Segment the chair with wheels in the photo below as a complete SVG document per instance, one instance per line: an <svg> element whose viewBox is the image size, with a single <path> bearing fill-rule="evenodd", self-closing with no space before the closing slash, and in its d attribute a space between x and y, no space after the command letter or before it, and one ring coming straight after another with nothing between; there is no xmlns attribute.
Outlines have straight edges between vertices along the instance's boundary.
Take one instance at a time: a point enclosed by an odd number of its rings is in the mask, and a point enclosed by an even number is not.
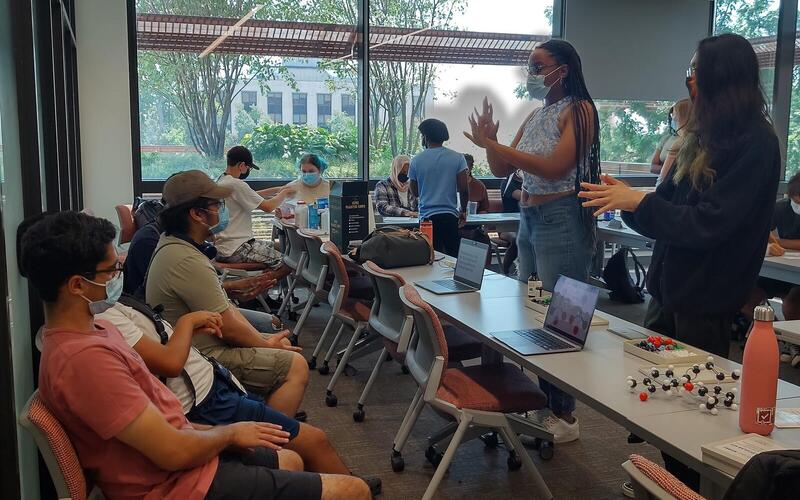
<svg viewBox="0 0 800 500"><path fill-rule="evenodd" d="M105 498L97 487L91 488L87 482L86 477L75 450L66 432L60 423L45 405L41 399L37 390L31 396L23 409L18 422L33 438L43 458L56 490L59 499L94 500Z"/></svg>
<svg viewBox="0 0 800 500"><path fill-rule="evenodd" d="M404 373L409 373L404 363L405 352L411 338L414 317L407 313L400 298L400 289L407 283L400 275L382 268L370 260L362 266L372 280L375 296L370 313L369 322L370 330L380 335L384 345L360 398L353 417L356 422L361 422L365 419L364 405L367 397L378 375L387 355L402 366ZM455 363L481 356L482 344L452 325L444 325L443 327L448 348L450 362Z"/></svg>
<svg viewBox="0 0 800 500"><path fill-rule="evenodd" d="M507 415L544 408L547 402L545 393L516 366L509 363L488 366L480 365L466 367L448 368L449 355L443 328L431 306L424 301L412 285L404 285L401 290L401 299L408 312L413 315L417 334L406 352L405 362L419 387L398 431L392 453L392 466L395 471L402 471L404 464L401 452L416 421L425 404L431 406L435 411L453 420L449 427L455 429L445 452L436 466L436 471L423 496L427 500L433 497L459 445L464 441L477 437L486 429L498 431L509 451L508 466L511 471L524 466L533 477L537 498L552 498L552 495L534 463L521 443Z"/></svg>
<svg viewBox="0 0 800 500"><path fill-rule="evenodd" d="M327 256L330 268L333 272L334 277L332 285L328 295L328 302L332 308L331 316L325 329L316 346L311 358L311 362L315 363L327 337L336 322L340 323L340 328L329 346L322 365L318 370L321 374L329 374L329 363L343 335L345 328L352 329L353 333L344 351L338 361L336 369L326 389L325 404L330 407L338 405L338 400L333 390L338 379L346 367L357 341L368 325L370 307L362 301L350 298L350 281L343 258L336 245L329 241L324 243L321 247L321 253Z"/></svg>
<svg viewBox="0 0 800 500"><path fill-rule="evenodd" d="M305 240L306 256L306 265L301 269L300 274L301 278L306 282L312 284L311 292L299 319L294 327L291 340L293 345L297 345L298 341L299 335L305 322L313 307L321 301L326 299L329 291L326 287L326 280L328 273L328 259L327 255L323 254L320 249L323 243L319 236L313 234L300 228L298 235Z"/></svg>
<svg viewBox="0 0 800 500"><path fill-rule="evenodd" d="M280 317L287 309L290 317L296 314L292 306L298 304L299 300L294 295L294 291L298 285L312 285L303 281L301 273L306 264L307 254L305 243L305 239L298 235L298 227L287 223L283 223L283 229L286 235L286 249L284 255L284 264L292 270L291 274L287 278L288 285L281 305L277 313Z"/></svg>

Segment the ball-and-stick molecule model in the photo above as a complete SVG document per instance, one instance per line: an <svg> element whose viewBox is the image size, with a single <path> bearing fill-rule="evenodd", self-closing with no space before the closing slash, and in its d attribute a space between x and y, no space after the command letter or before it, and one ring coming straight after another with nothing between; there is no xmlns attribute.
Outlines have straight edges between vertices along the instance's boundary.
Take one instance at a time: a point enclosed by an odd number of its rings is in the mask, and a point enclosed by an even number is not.
<svg viewBox="0 0 800 500"><path fill-rule="evenodd" d="M704 364L695 364L682 375L676 376L674 365L669 365L663 374L655 366L650 369L649 377L644 377L640 382L632 376L627 377L626 382L631 392L635 392L640 384L645 388L639 394L639 399L644 402L657 393L659 385L663 392L670 396L678 397L683 396L690 396L700 399L699 409L716 415L720 406L735 411L739 407L735 402L737 389L734 388L722 395L723 389L720 385L714 385L711 389L701 381L696 380L704 369L713 372L717 381L721 382L725 380L726 376L725 372L715 367L713 357L709 356ZM741 377L741 371L737 369L731 372L730 377L735 381Z"/></svg>

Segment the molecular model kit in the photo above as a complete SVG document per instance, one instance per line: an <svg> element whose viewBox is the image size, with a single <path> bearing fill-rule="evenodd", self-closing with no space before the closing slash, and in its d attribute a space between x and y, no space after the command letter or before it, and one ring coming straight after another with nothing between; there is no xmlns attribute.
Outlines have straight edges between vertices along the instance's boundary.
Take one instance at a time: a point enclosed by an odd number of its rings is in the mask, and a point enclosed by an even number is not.
<svg viewBox="0 0 800 500"><path fill-rule="evenodd" d="M643 388L639 394L639 398L643 403L656 394L659 386L667 396L679 398L694 398L699 401L699 409L717 416L719 406L732 410L737 410L736 397L737 389L733 388L723 395L723 389L719 384L726 380L727 376L725 372L714 367L714 357L708 356L704 364L693 364L683 375L677 376L674 365L670 365L662 372L656 367L650 368L649 375L639 380L632 376L628 376L626 382L631 392L635 393L640 383ZM705 382L697 380L704 370L712 373L717 383L711 387L707 386ZM741 376L741 371L737 369L730 372L730 379L737 381Z"/></svg>

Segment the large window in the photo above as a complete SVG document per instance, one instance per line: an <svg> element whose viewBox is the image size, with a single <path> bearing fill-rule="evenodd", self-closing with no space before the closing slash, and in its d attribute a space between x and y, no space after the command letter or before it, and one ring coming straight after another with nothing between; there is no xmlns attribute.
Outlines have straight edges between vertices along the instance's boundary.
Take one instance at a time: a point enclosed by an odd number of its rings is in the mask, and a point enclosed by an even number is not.
<svg viewBox="0 0 800 500"><path fill-rule="evenodd" d="M306 124L308 120L307 107L307 93L293 93L293 124L300 125Z"/></svg>
<svg viewBox="0 0 800 500"><path fill-rule="evenodd" d="M330 70L328 62L351 53L358 45L348 45L358 14L359 0L312 0L291 5L285 2L267 2L248 23L264 29L235 31L216 49L206 56L199 57L214 39L205 33L221 34L250 10L265 3L259 0L186 0L179 2L164 2L160 0L136 0L141 179L140 191L158 190L162 181L176 171L199 168L215 177L223 170L225 150L239 142L250 148L262 170L252 172L250 180L288 179L296 177L295 160L305 151L324 154L331 165L327 175L335 178L359 176L357 119L331 110L331 90L358 97L358 64L345 64ZM309 109L308 97L327 93L327 102ZM326 45L318 41L327 39L337 42ZM334 19L332 13L343 13L341 19Z"/></svg>
<svg viewBox="0 0 800 500"><path fill-rule="evenodd" d="M282 111L283 107L282 98L283 97L281 92L269 92L267 98L267 108L268 118L274 123L280 124L283 120L282 115Z"/></svg>
<svg viewBox="0 0 800 500"><path fill-rule="evenodd" d="M417 126L424 118L439 118L447 124L450 137L447 147L460 152L473 154L476 161L475 174L489 175L484 149L476 148L461 132L468 128L467 114L486 96L493 102L496 118L501 121L500 140L507 144L512 141L518 127L536 104L525 99L516 91L525 85L522 68L535 41L548 39L552 34L552 0L505 0L501 8L492 0L444 0L436 3L395 0L408 8L370 10L370 29L373 37L383 29L405 28L410 31L433 27L429 33L421 33L418 40L408 41L414 48L407 54L394 56L399 50L382 52L385 46L371 50L369 74L370 82L369 115L370 178L386 178L393 157L400 154L412 155L422 150ZM516 45L522 47L512 61L486 57L481 52L491 53L491 47ZM463 50L438 57L415 47L433 44L463 46ZM372 44L391 41L397 34L376 38ZM450 35L447 31L475 32L474 40L468 35Z"/></svg>

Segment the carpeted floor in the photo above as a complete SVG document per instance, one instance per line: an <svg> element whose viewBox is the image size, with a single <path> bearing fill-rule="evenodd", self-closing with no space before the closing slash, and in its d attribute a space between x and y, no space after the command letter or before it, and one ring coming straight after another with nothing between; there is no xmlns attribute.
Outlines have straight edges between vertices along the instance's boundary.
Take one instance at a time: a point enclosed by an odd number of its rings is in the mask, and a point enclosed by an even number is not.
<svg viewBox="0 0 800 500"><path fill-rule="evenodd" d="M354 375L342 377L335 388L339 407L329 408L324 404L325 388L330 378L313 371L303 408L310 414L309 422L324 429L348 465L361 475L377 475L383 479L383 500L421 498L434 471L424 456L427 435L443 426L445 421L428 409L424 411L404 451L405 471L397 474L392 471L390 461L393 439L416 388L411 376L403 375L398 364L387 362L366 403L366 420L362 423L354 423L352 414L362 389L377 358L377 353L351 363L358 371ZM620 484L625 478L620 465L630 453L639 453L655 459L659 456L655 449L645 444L631 445L626 443L627 431L579 402L576 414L581 424L581 440L557 446L554 459L542 462L535 450L530 453L555 497L559 499L622 498ZM460 447L450 468L438 491L436 498L443 499L480 498L485 499L532 498L530 477L524 470L509 472L506 465L507 453L504 448L486 449L481 441L475 440ZM324 305L314 309L299 339L308 358L331 310Z"/></svg>

